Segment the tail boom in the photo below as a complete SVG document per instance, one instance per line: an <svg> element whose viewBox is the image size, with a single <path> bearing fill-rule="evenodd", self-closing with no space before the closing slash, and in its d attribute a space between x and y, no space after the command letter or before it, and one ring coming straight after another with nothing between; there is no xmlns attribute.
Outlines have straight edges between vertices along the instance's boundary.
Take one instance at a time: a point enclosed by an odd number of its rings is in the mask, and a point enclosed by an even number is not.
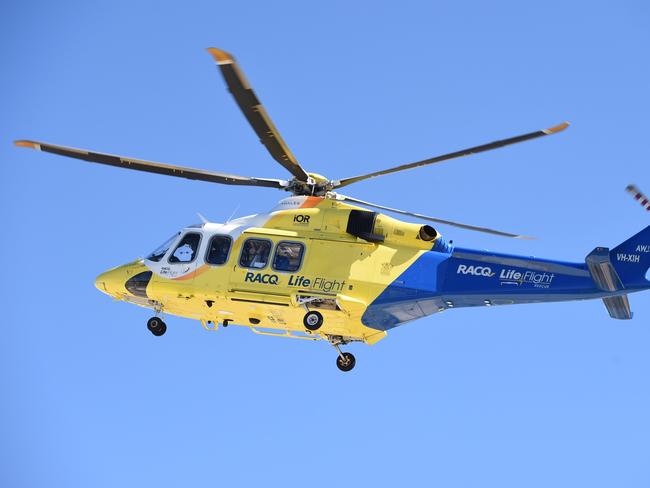
<svg viewBox="0 0 650 488"><path fill-rule="evenodd" d="M603 247L597 248L588 255L583 263L574 263L459 248L449 252L427 251L380 294L367 308L361 321L368 327L386 330L411 320L453 308L593 299L602 299L611 317L618 319L628 319L632 317L627 293L650 289L650 226L611 250Z"/></svg>

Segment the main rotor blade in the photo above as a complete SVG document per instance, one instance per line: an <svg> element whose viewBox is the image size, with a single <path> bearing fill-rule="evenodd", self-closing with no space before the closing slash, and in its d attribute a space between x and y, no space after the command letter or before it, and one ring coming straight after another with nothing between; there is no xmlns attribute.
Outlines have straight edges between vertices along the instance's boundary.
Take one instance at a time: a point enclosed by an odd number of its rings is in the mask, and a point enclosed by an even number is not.
<svg viewBox="0 0 650 488"><path fill-rule="evenodd" d="M20 147L25 147L91 162L141 171L171 176L222 184L256 186L283 189L288 185L286 181L276 179L256 178L221 173L136 159L120 156L94 152L80 149L27 140L18 140L13 143Z"/></svg>
<svg viewBox="0 0 650 488"><path fill-rule="evenodd" d="M306 182L309 176L300 165L286 144L261 103L258 99L232 55L222 50L215 48L207 48L219 67L229 89L243 113L260 139L274 159L299 180Z"/></svg>
<svg viewBox="0 0 650 488"><path fill-rule="evenodd" d="M525 236L482 227L474 226L457 222L446 220L436 218L412 212L409 212L372 203L336 193L334 193L336 199L340 201L347 201L361 204L366 206L388 211L399 214L416 217L420 219L452 226L468 230L508 237L520 239L535 239L532 237Z"/></svg>
<svg viewBox="0 0 650 488"><path fill-rule="evenodd" d="M346 186L352 183L371 178L383 175L449 160L499 148L537 138L557 133L564 130L570 125L567 121L553 127L497 141L442 155L416 162L410 163L363 175L342 179L335 183L334 188Z"/></svg>

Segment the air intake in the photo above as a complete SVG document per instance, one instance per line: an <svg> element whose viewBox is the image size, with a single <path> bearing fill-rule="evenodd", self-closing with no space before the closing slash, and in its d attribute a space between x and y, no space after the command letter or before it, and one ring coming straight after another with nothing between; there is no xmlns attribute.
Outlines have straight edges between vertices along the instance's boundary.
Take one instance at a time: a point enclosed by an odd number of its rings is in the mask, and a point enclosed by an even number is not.
<svg viewBox="0 0 650 488"><path fill-rule="evenodd" d="M346 230L346 232L352 235L363 239L370 242L384 242L384 235L373 233L375 221L377 216L376 212L357 210L351 210Z"/></svg>

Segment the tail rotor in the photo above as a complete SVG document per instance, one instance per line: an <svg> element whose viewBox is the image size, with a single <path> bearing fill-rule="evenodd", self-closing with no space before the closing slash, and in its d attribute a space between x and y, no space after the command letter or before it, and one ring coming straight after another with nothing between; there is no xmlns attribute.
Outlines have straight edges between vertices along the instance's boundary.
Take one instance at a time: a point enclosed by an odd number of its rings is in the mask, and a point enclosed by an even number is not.
<svg viewBox="0 0 650 488"><path fill-rule="evenodd" d="M646 211L650 211L650 199L644 194L635 186L635 185L631 184L626 187L626 191L632 195L635 200L639 202L640 205L644 207Z"/></svg>

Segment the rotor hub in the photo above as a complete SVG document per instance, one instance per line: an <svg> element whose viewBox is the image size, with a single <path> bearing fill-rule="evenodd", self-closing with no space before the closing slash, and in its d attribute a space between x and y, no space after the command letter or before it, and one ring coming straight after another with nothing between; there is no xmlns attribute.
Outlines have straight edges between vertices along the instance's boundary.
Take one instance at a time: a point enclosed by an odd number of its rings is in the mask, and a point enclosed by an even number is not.
<svg viewBox="0 0 650 488"><path fill-rule="evenodd" d="M315 173L308 173L307 181L300 180L296 178L290 180L285 190L288 191L297 196L324 196L335 187L335 182L322 175Z"/></svg>

